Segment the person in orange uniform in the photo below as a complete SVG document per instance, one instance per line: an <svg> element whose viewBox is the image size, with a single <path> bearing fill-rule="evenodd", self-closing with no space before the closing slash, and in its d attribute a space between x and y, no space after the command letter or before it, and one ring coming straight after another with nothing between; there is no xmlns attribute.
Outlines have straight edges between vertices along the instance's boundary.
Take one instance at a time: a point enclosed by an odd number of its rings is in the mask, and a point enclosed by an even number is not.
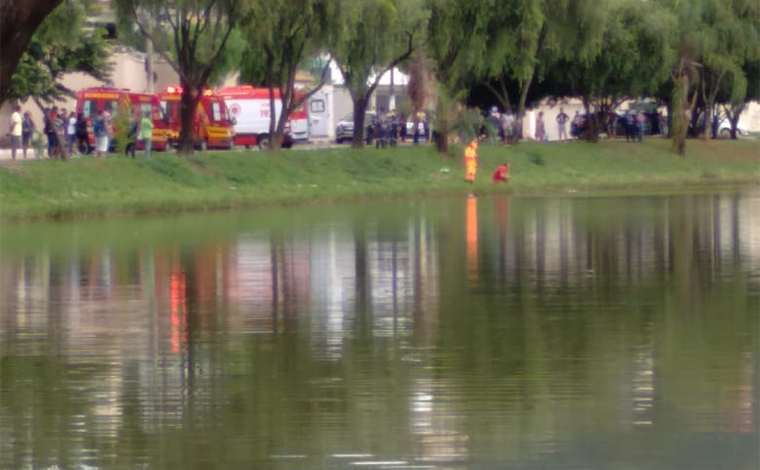
<svg viewBox="0 0 760 470"><path fill-rule="evenodd" d="M466 182L474 183L475 177L476 175L478 162L477 151L478 143L477 139L473 139L469 145L465 149L464 153L465 173L466 171L465 178Z"/></svg>
<svg viewBox="0 0 760 470"><path fill-rule="evenodd" d="M493 182L495 184L502 182L508 182L509 180L510 167L508 162L505 162L496 169L492 176Z"/></svg>

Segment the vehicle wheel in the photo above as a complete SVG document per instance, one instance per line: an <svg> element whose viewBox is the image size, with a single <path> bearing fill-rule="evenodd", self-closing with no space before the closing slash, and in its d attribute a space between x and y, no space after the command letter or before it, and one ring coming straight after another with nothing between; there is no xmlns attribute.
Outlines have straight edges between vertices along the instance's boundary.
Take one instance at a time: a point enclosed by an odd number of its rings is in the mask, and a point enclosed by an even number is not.
<svg viewBox="0 0 760 470"><path fill-rule="evenodd" d="M342 138L336 138L336 143L338 144L342 144L343 140Z"/></svg>
<svg viewBox="0 0 760 470"><path fill-rule="evenodd" d="M258 142L258 146L260 150L268 150L270 147L270 137L267 135L263 135L259 137Z"/></svg>
<svg viewBox="0 0 760 470"><path fill-rule="evenodd" d="M726 138L730 138L731 134L731 133L730 129L726 128L722 128L719 133L720 137Z"/></svg>

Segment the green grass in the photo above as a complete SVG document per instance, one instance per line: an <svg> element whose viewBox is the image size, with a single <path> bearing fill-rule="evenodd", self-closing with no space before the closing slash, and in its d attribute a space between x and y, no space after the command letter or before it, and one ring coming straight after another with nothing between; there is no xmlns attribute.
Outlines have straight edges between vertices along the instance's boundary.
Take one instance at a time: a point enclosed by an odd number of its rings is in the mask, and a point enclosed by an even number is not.
<svg viewBox="0 0 760 470"><path fill-rule="evenodd" d="M170 153L156 154L152 160L129 159L116 155L103 160L86 157L65 162L44 160L21 163L8 163L0 166L0 219L58 218L208 210L335 201L362 198L389 198L415 195L505 191L521 194L548 194L556 192L577 192L610 191L634 193L760 183L760 143L757 139L687 142L687 157L682 158L670 152L669 141L653 138L641 143L608 141L592 144L576 142L563 144L522 143L514 147L482 145L479 149L479 173L474 187L464 182L462 158L441 156L430 146L353 150L348 147L284 151L279 153L241 151L199 153L187 160ZM503 161L511 162L511 181L505 185L492 185L491 172ZM461 147L451 147L454 155L462 155Z"/></svg>

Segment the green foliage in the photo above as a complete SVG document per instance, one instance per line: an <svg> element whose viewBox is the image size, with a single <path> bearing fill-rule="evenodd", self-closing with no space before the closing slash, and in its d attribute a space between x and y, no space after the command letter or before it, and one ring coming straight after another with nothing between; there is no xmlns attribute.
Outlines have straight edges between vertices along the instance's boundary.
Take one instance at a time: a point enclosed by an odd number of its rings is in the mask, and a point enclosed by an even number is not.
<svg viewBox="0 0 760 470"><path fill-rule="evenodd" d="M627 0L605 0L593 14L585 9L573 9L571 13L583 15L568 17L567 22L594 25L591 31L587 31L582 38L558 44L554 38L542 65L549 89L557 96L579 95L593 102L599 110L597 101L612 98L637 97L655 92L661 82L668 79L674 59L671 49L671 33L675 25L674 17L652 3L634 2Z"/></svg>
<svg viewBox="0 0 760 470"><path fill-rule="evenodd" d="M528 152L528 155L530 162L538 166L545 166L546 163L545 160L541 154L536 152Z"/></svg>
<svg viewBox="0 0 760 470"><path fill-rule="evenodd" d="M87 31L83 26L88 11L86 7L89 2L85 0L71 0L60 5L46 18L35 33L12 78L9 98L21 101L35 98L48 103L74 96L74 92L62 85L61 80L65 74L79 72L87 74L99 80L106 80L111 69L107 59L108 53L102 30Z"/></svg>
<svg viewBox="0 0 760 470"><path fill-rule="evenodd" d="M468 109L457 114L451 127L453 133L455 133L459 141L464 143L469 142L474 138L478 138L482 124L484 124L482 116L479 110L475 109Z"/></svg>
<svg viewBox="0 0 760 470"><path fill-rule="evenodd" d="M340 0L339 16L333 19L341 25L331 40L330 51L340 67L344 80L354 102L354 146L363 146L362 134L364 113L371 94L376 88L383 73L409 59L416 48L421 46L424 35L423 28L428 16L428 11L423 0L368 0L359 2L351 0ZM370 79L374 74L374 79L370 84Z"/></svg>
<svg viewBox="0 0 760 470"><path fill-rule="evenodd" d="M129 141L129 133L135 118L132 109L124 103L121 102L115 116L112 117L112 126L114 134L112 137L114 141L116 154L119 155L123 154Z"/></svg>

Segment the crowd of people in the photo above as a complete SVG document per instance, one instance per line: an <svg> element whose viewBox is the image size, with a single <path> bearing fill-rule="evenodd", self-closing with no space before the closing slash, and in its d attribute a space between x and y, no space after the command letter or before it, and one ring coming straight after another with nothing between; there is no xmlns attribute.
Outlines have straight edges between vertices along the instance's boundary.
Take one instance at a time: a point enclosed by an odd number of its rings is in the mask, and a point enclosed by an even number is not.
<svg viewBox="0 0 760 470"><path fill-rule="evenodd" d="M660 114L654 117L642 111L630 110L623 114L611 113L599 118L598 132L606 134L610 138L624 137L629 141L640 141L649 133L660 133L665 127L665 118ZM497 141L508 144L514 143L517 139L519 128L522 124L512 112L499 112L494 106L483 120L480 132L481 139L496 143ZM564 142L584 138L584 133L588 131L589 119L585 114L577 110L572 118L565 112L564 107L560 107L555 117L557 128L557 141ZM538 142L545 142L550 140L544 111L539 111L536 116L532 139Z"/></svg>
<svg viewBox="0 0 760 470"><path fill-rule="evenodd" d="M11 149L11 157L14 161L20 151L25 160L31 150L35 158L41 158L46 148L47 158L65 160L72 156L89 154L94 151L96 158L102 158L111 150L114 128L111 112L104 110L92 120L92 132L95 144L91 146L88 129L88 121L83 114L55 106L43 110L42 127L39 131L28 110L21 115L21 107L15 104L11 117L9 130ZM146 157L150 158L152 142L153 122L149 114L130 113L129 128L126 134L126 144L125 153L129 156L135 157L136 144L138 140L143 142Z"/></svg>
<svg viewBox="0 0 760 470"><path fill-rule="evenodd" d="M372 122L367 123L365 135L367 145L373 145L377 148L394 147L400 142L406 142L409 138L415 145L429 138L429 128L426 116L424 112L420 112L414 115L410 123L411 129L408 129L407 119L404 114L398 114L392 110L387 112L383 112L378 116L374 118Z"/></svg>
<svg viewBox="0 0 760 470"><path fill-rule="evenodd" d="M46 143L48 157L52 159L60 159L64 160L70 156L87 151L87 123L81 113L69 112L64 108L53 107L44 110L42 128L38 131L37 126L33 120L29 111L24 112L22 116L20 105L15 105L13 114L11 116L11 156L14 161L19 150L21 150L23 158L27 158L30 149L37 158L41 157Z"/></svg>

